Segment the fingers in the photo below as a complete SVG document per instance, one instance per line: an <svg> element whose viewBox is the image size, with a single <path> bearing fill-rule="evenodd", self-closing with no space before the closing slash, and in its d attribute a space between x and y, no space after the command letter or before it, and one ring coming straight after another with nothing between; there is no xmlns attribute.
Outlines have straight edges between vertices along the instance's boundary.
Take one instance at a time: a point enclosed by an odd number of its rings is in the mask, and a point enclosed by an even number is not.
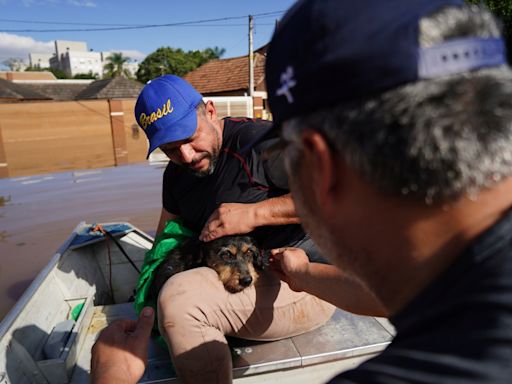
<svg viewBox="0 0 512 384"><path fill-rule="evenodd" d="M219 218L219 213L216 209L209 218L205 224L199 236L199 239L204 242L211 241L223 236L222 231L220 230L223 224Z"/></svg>
<svg viewBox="0 0 512 384"><path fill-rule="evenodd" d="M225 235L219 230L213 229L208 229L213 226L205 226L202 231L199 237L200 241L206 242L214 240Z"/></svg>
<svg viewBox="0 0 512 384"><path fill-rule="evenodd" d="M153 308L149 307L145 307L142 311L137 322L136 321L136 326L134 331L133 336L138 339L142 342L149 339L153 325L154 321L154 316L155 316Z"/></svg>
<svg viewBox="0 0 512 384"><path fill-rule="evenodd" d="M204 242L210 241L216 238L214 234L215 230L215 228L219 226L219 213L217 208L210 216L206 222L199 236L199 240L200 240Z"/></svg>
<svg viewBox="0 0 512 384"><path fill-rule="evenodd" d="M272 249L270 252L272 256L279 256L283 254L288 248L286 247L282 248L280 248Z"/></svg>
<svg viewBox="0 0 512 384"><path fill-rule="evenodd" d="M301 250L299 248L289 247L281 247L283 248L279 248L273 249L270 251L272 256L274 256L278 258L282 258L283 254L286 253L293 253L299 251L297 250Z"/></svg>

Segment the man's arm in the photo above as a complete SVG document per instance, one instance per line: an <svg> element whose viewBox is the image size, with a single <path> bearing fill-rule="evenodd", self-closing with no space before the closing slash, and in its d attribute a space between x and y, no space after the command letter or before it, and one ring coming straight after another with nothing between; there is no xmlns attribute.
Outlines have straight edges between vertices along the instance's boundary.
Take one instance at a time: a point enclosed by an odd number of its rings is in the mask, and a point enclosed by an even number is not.
<svg viewBox="0 0 512 384"><path fill-rule="evenodd" d="M283 248L272 250L271 265L273 271L295 291L305 291L330 303L337 307L356 314L387 317L388 313L372 292L367 289L361 282L344 274L336 267L332 265L317 263L311 263L303 250L298 248Z"/></svg>
<svg viewBox="0 0 512 384"><path fill-rule="evenodd" d="M173 214L169 212L164 208L162 207L161 213L159 221L157 228L156 235L157 235L164 230L166 222L170 220L175 220L178 216Z"/></svg>
<svg viewBox="0 0 512 384"><path fill-rule="evenodd" d="M244 234L250 232L256 228L262 226L269 226L301 223L296 213L295 206L290 194L281 196L254 203L226 203L222 204L215 210L207 221L200 235L200 240L205 241L210 241L224 236L238 234Z"/></svg>

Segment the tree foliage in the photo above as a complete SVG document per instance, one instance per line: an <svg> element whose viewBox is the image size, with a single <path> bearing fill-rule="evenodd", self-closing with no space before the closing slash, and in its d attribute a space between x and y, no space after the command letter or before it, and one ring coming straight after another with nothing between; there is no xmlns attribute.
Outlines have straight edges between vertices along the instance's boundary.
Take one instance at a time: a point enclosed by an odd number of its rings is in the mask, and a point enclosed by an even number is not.
<svg viewBox="0 0 512 384"><path fill-rule="evenodd" d="M8 67L12 71L21 71L25 64L22 58L14 57L12 57L2 61L2 64Z"/></svg>
<svg viewBox="0 0 512 384"><path fill-rule="evenodd" d="M169 47L160 47L154 52L148 55L140 64L137 74L137 79L141 82L145 83L149 80L164 74L172 74L182 76L211 60L220 58L224 54L225 50L217 47L211 48L207 48L204 50L185 51L179 48L177 49Z"/></svg>
<svg viewBox="0 0 512 384"><path fill-rule="evenodd" d="M89 79L98 80L99 76L97 73L92 73L94 72L90 71L87 73L80 73L73 76L73 79Z"/></svg>
<svg viewBox="0 0 512 384"><path fill-rule="evenodd" d="M69 79L65 72L59 69L46 67L45 68L41 68L38 66L29 66L24 70L28 72L32 71L37 72L45 71L53 73L56 78L59 79Z"/></svg>
<svg viewBox="0 0 512 384"><path fill-rule="evenodd" d="M122 76L129 78L131 77L130 71L123 66L127 63L130 59L122 54L122 52L113 52L106 58L107 64L104 65L104 77L109 78L113 77Z"/></svg>

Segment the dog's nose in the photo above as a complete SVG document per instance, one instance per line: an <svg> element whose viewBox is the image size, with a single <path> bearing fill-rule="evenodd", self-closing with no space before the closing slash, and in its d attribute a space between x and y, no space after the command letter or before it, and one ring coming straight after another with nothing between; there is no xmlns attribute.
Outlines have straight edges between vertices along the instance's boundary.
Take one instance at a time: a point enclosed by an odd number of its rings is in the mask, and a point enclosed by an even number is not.
<svg viewBox="0 0 512 384"><path fill-rule="evenodd" d="M240 277L239 281L241 285L245 287L249 286L252 282L252 277L250 276L245 276L241 278Z"/></svg>

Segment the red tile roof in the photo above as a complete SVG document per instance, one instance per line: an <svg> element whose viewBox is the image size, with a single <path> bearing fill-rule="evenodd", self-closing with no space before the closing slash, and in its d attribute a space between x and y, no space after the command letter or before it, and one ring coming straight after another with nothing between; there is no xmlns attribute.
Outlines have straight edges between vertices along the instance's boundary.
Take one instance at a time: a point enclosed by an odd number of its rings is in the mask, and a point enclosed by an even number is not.
<svg viewBox="0 0 512 384"><path fill-rule="evenodd" d="M183 77L188 81L201 93L205 95L222 92L231 91L242 91L247 92L249 80L249 69L248 56L243 56L234 58L213 60L205 64L193 71ZM264 81L265 56L256 52L254 56L255 63L254 68L254 83L255 87Z"/></svg>

